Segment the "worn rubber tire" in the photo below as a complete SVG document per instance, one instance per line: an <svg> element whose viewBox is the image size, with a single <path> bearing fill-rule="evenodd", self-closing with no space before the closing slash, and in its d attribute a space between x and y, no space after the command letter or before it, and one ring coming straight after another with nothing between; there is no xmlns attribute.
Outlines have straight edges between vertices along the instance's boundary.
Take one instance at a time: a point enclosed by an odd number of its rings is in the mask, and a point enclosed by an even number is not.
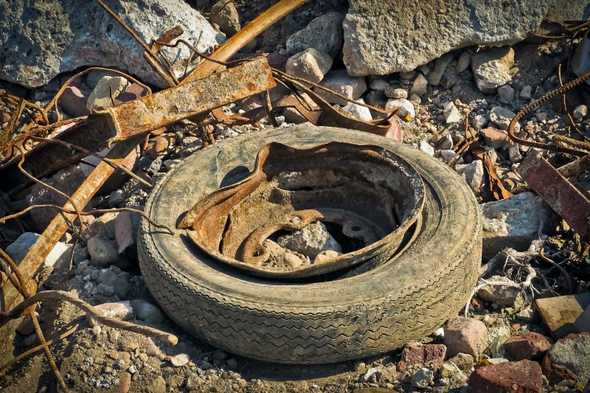
<svg viewBox="0 0 590 393"><path fill-rule="evenodd" d="M463 306L474 286L481 261L481 222L477 201L463 180L445 165L417 150L382 137L349 130L303 125L291 128L266 131L227 140L204 149L187 158L163 178L154 189L145 207L145 213L156 222L175 228L180 215L203 196L217 189L228 172L238 166L252 167L256 153L263 144L276 141L294 146L315 145L332 141L378 145L394 152L408 161L421 173L427 187L427 199L422 229L413 243L394 260L357 275L324 282L296 284L264 280L224 267L199 250L180 233L171 235L153 227L144 219L141 226L138 243L140 266L148 288L165 312L187 332L229 352L266 361L305 364L331 363L383 353L430 334Z"/></svg>

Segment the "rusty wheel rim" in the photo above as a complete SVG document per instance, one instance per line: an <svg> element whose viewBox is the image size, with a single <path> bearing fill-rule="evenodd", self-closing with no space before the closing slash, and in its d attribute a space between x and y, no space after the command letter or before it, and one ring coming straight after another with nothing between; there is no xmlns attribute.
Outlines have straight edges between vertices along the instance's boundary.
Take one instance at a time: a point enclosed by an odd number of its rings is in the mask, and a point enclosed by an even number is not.
<svg viewBox="0 0 590 393"><path fill-rule="evenodd" d="M310 277L347 269L365 262L387 262L400 250L407 245L408 233L416 229L424 202L424 183L415 169L400 157L382 147L332 142L307 149L299 149L278 143L264 145L257 154L254 171L241 182L220 189L203 198L184 214L179 226L198 247L221 263L267 278L297 278ZM356 245L341 254L328 253L316 256L300 266L295 266L275 252L268 240L279 231L295 231L317 221L329 224Z"/></svg>

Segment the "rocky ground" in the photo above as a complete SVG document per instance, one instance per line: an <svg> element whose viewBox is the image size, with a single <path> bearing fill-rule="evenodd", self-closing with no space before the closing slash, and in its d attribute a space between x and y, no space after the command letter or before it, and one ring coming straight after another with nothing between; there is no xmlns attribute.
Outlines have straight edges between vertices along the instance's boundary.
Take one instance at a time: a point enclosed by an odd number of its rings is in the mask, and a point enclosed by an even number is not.
<svg viewBox="0 0 590 393"><path fill-rule="evenodd" d="M464 178L481 204L484 221L482 276L468 306L430 336L380 357L323 366L297 366L262 363L232 355L187 336L165 316L151 296L138 269L135 241L140 216L124 211L90 217L57 244L43 265L44 288L69 290L110 316L156 327L179 335L180 342L174 348L154 339L92 323L70 304L44 305L38 310L46 336L55 336L78 324L77 331L51 347L71 391L153 392L355 392L474 391L573 392L590 390L590 249L537 195L530 192L516 170L530 148L510 142L506 132L510 121L522 106L559 86L558 64L564 64L563 80L573 79L576 64L583 64L582 39L525 38L524 25L517 28L520 42L493 48L479 47L486 39L473 39L458 49L455 40L446 46L419 50L407 69L392 68L400 56L379 46L371 59L363 45L350 49L359 37L349 38L365 2L352 0L348 15L345 1L318 1L294 13L243 51L242 56L265 51L275 64L290 73L334 89L350 99L387 109L399 109L404 142L448 164ZM154 183L184 158L210 142L191 122L183 122L156 136L137 153L133 171ZM95 70L82 78L60 100L60 111L72 118L146 94L146 88L126 78ZM520 124L519 136L547 142L553 134L590 139L589 88L585 86L567 97L574 126L564 114L560 97L535 111ZM205 47L215 46L223 33L229 37L270 3L237 2L237 6L197 0L189 2L212 22L201 28ZM56 382L41 352L9 368L0 378L1 392L56 391ZM23 73L24 68L1 68L0 87L45 105L68 76L61 67L40 68L37 79L25 89L21 77L5 77ZM38 209L18 226L0 225L2 245L15 260L20 260L55 213ZM96 208L142 207L150 190L119 173L90 204ZM71 194L96 162L90 158L45 180L59 189ZM12 206L65 202L62 197L37 186L10 196ZM255 124L232 127L217 124L212 132L216 141L272 126L265 118ZM30 322L20 323L14 341L16 355L38 343ZM370 120L376 114L358 104L333 100L359 119ZM228 113L242 114L261 104L254 98L223 108ZM275 119L282 128L302 119L287 109ZM489 184L499 181L512 196L498 201ZM547 157L558 167L574 157L553 152ZM142 68L134 74L156 88L159 82L146 76L150 68ZM590 189L590 174L582 173L577 180L579 187ZM129 55L120 69L133 69L136 61ZM325 239L332 251L340 248L328 234ZM385 67L378 58L387 55L396 59ZM65 72L89 64L74 61ZM110 42L126 42L112 33ZM436 40L438 36L419 36L419 40ZM193 18L191 8L181 18ZM464 149L466 143L477 138L477 142ZM273 96L286 94L277 88ZM164 30L158 23L151 30ZM367 41L380 38L364 36Z"/></svg>

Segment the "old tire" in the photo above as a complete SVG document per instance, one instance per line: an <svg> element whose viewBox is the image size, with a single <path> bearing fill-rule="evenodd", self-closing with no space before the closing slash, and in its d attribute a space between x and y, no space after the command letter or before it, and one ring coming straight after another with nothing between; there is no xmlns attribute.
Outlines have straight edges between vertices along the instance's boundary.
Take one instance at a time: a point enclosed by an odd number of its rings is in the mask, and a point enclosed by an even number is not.
<svg viewBox="0 0 590 393"><path fill-rule="evenodd" d="M155 188L146 205L145 212L153 221L175 228L180 215L196 201L219 187L225 175L239 166L252 167L256 153L262 145L274 141L295 146L314 145L336 140L350 143L379 145L396 153L412 164L423 176L428 192L422 229L413 243L394 260L357 275L327 281L301 284L262 280L222 266L199 250L179 233L171 235L143 220L138 243L140 266L148 288L165 312L186 331L232 353L271 362L309 364L330 363L384 353L431 333L464 305L475 283L481 259L481 222L477 203L471 191L459 176L440 162L410 147L396 144L385 138L355 131L302 125L241 136L206 148L189 157L166 175Z"/></svg>

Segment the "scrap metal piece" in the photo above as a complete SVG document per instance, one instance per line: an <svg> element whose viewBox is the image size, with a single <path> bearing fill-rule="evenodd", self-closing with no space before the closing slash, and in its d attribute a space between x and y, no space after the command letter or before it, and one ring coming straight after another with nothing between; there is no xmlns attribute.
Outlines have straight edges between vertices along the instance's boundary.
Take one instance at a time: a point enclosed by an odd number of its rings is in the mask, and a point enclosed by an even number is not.
<svg viewBox="0 0 590 393"><path fill-rule="evenodd" d="M299 149L276 143L264 146L257 155L255 169L245 180L212 193L196 203L183 217L179 225L199 248L221 262L260 276L278 278L308 277L351 267L367 261L389 261L395 253L406 244L407 236L419 219L424 201L424 184L419 174L400 157L380 147L332 142L306 149ZM286 260L269 260L270 252L265 246L265 242L281 231L296 231L318 220L337 229L337 235L349 245L344 254L309 258L309 263L294 267Z"/></svg>
<svg viewBox="0 0 590 393"><path fill-rule="evenodd" d="M275 83L270 67L265 58L261 57L212 74L205 78L182 84L90 115L87 120L66 130L56 138L93 152L99 151L107 145L106 141L113 142L128 139L136 135L144 134L198 114L223 106L274 87ZM24 169L36 177L42 177L79 160L88 154L53 143L41 143L27 153L28 158L24 164ZM5 180L4 184L10 184L22 178L16 166L17 159L8 165L0 169L0 176Z"/></svg>
<svg viewBox="0 0 590 393"><path fill-rule="evenodd" d="M113 141L124 140L136 135L164 127L206 111L234 102L238 100L267 90L275 86L270 66L264 57L259 57L255 59L213 74L206 78L184 83L178 86L110 108L97 112L95 116L104 117L111 129L116 131Z"/></svg>
<svg viewBox="0 0 590 393"><path fill-rule="evenodd" d="M570 226L586 241L590 241L590 200L568 180L554 167L541 157L541 153L537 151L533 151L526 157L517 170L526 181L530 188L539 194L549 205L554 211L567 221Z"/></svg>

